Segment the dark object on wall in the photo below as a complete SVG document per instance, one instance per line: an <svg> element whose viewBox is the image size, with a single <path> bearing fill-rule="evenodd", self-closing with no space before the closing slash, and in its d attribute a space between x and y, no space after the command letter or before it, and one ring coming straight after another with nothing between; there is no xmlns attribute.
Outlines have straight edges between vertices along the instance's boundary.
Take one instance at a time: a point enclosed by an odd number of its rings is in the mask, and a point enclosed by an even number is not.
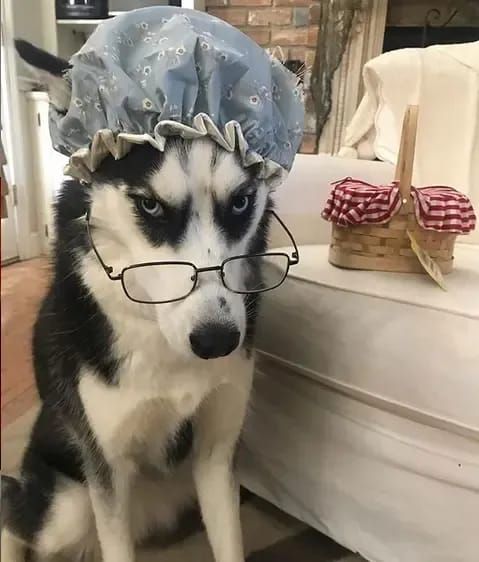
<svg viewBox="0 0 479 562"><path fill-rule="evenodd" d="M109 12L108 7L108 0L56 0L56 15L57 19L96 19L108 17Z"/></svg>
<svg viewBox="0 0 479 562"><path fill-rule="evenodd" d="M410 47L416 48L439 44L449 44L473 42L479 40L479 5L476 0L457 0L425 11L422 21L407 20L407 25L394 19L386 25L383 47L383 52Z"/></svg>
<svg viewBox="0 0 479 562"><path fill-rule="evenodd" d="M472 42L479 40L479 27L457 27L443 28L445 27L432 28L428 29L426 42L424 42L424 32L422 28L418 27L386 27L383 48L383 52L387 52L398 49L411 47L416 48L439 44L451 44Z"/></svg>

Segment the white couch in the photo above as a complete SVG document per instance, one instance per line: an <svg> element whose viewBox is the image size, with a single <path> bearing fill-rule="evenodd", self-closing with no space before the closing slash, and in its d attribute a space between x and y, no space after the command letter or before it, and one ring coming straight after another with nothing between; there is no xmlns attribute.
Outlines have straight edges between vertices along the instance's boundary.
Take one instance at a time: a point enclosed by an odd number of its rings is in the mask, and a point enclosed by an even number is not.
<svg viewBox="0 0 479 562"><path fill-rule="evenodd" d="M300 243L300 260L282 287L265 295L258 330L258 357L254 391L239 454L241 484L366 558L378 562L476 562L479 548L479 245L458 245L455 271L445 279L449 290L445 294L427 276L341 270L327 263L329 225L318 216L329 191L329 182L351 175L379 184L392 179L392 167L383 163L340 159L327 156L299 156L287 184L278 190L278 209ZM274 235L276 246L286 242Z"/></svg>

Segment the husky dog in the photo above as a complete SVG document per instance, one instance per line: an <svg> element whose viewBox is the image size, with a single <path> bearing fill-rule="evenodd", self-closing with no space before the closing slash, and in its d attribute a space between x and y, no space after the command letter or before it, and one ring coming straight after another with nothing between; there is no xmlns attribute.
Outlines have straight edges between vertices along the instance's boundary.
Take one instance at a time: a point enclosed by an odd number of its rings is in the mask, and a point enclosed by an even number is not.
<svg viewBox="0 0 479 562"><path fill-rule="evenodd" d="M42 405L24 456L19 479L3 478L2 562L55 559L82 560L99 550L104 562L134 562L134 545L159 529L173 530L182 512L198 502L216 562L242 562L244 558L240 526L238 490L232 474L232 460L248 402L253 374L252 343L260 289L268 288L261 284L260 259L232 257L265 253L271 211L271 188L254 167L243 168L237 154L227 152L211 140L184 140L170 137L163 153L147 144L135 146L123 159L106 158L88 183L65 181L56 204L56 239L53 257L53 279L35 325L33 347L36 380ZM16 42L21 57L40 70L49 87L51 101L60 112L69 97L69 86L62 76L69 64L24 42Z"/></svg>

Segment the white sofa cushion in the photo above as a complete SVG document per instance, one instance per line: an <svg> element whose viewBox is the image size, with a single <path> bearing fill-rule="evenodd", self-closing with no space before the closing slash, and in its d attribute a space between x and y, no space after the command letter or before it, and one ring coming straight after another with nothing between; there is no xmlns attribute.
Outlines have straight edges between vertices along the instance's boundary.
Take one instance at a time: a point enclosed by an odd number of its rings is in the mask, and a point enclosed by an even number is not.
<svg viewBox="0 0 479 562"><path fill-rule="evenodd" d="M479 247L464 245L457 246L455 271L445 279L449 290L445 293L424 275L343 270L328 264L326 244L300 247L300 263L293 268L282 287L265 295L258 330L258 350L350 396L412 420L467 436L475 435L479 440Z"/></svg>
<svg viewBox="0 0 479 562"><path fill-rule="evenodd" d="M335 157L324 154L310 155L298 154L295 163L284 185L280 186L274 195L277 209L294 234L298 244L325 244L330 241L331 224L319 217L331 190L331 183L349 176L354 177L373 184L388 184L394 179L394 166L386 162L351 159ZM283 246L287 241L278 229L274 228L272 235L272 245ZM459 242L470 243L479 240L479 227L471 234L459 238ZM477 214L479 210L479 201L473 198L472 202Z"/></svg>
<svg viewBox="0 0 479 562"><path fill-rule="evenodd" d="M311 155L298 154L293 167L284 185L280 186L274 195L277 209L280 214L292 231L298 244L324 244L329 242L330 238L331 224L319 217L331 190L331 183L349 176L360 178L374 184L389 183L394 177L394 167L387 163L333 157L325 154ZM287 243L280 229L273 229L272 238L272 244L280 246Z"/></svg>

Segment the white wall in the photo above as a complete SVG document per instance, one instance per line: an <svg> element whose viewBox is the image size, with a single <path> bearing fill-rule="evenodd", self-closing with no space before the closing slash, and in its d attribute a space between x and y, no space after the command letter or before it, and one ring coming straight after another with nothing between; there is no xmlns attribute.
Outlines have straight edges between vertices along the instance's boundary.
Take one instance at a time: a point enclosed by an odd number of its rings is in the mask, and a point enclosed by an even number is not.
<svg viewBox="0 0 479 562"><path fill-rule="evenodd" d="M15 179L18 195L18 205L16 209L20 257L25 259L36 255L40 252L38 211L40 195L35 187L32 166L34 155L31 143L31 130L28 123L28 112L26 100L19 88L18 76L28 76L28 71L14 51L13 40L19 38L27 40L42 48L55 51L56 34L51 32L54 22L54 0L2 0L2 28L7 52L6 57L9 73L1 79L8 81L13 132L11 161L15 169Z"/></svg>
<svg viewBox="0 0 479 562"><path fill-rule="evenodd" d="M52 33L52 27L55 22L55 0L10 0L12 5L13 17L13 29L15 38L20 38L31 42L37 46L50 51L56 52L56 43L55 32ZM24 71L19 60L17 67L19 71Z"/></svg>
<svg viewBox="0 0 479 562"><path fill-rule="evenodd" d="M31 146L31 134L26 117L27 113L27 104L22 92L18 98L19 112L16 116L18 122L13 124L13 128L21 132L22 150L18 168L23 165L24 173L17 174L19 184L17 187L19 191L23 191L28 199L28 219L29 229L32 234L38 232L38 219L36 211L38 200L33 184L30 165L33 156ZM42 48L44 40L42 26L38 24L41 20L41 3L34 0L10 0L12 5L13 21L13 37L27 40ZM29 76L28 71L18 56L15 56L17 76ZM24 205L25 200L20 199L20 204ZM30 249L35 253L35 248Z"/></svg>

